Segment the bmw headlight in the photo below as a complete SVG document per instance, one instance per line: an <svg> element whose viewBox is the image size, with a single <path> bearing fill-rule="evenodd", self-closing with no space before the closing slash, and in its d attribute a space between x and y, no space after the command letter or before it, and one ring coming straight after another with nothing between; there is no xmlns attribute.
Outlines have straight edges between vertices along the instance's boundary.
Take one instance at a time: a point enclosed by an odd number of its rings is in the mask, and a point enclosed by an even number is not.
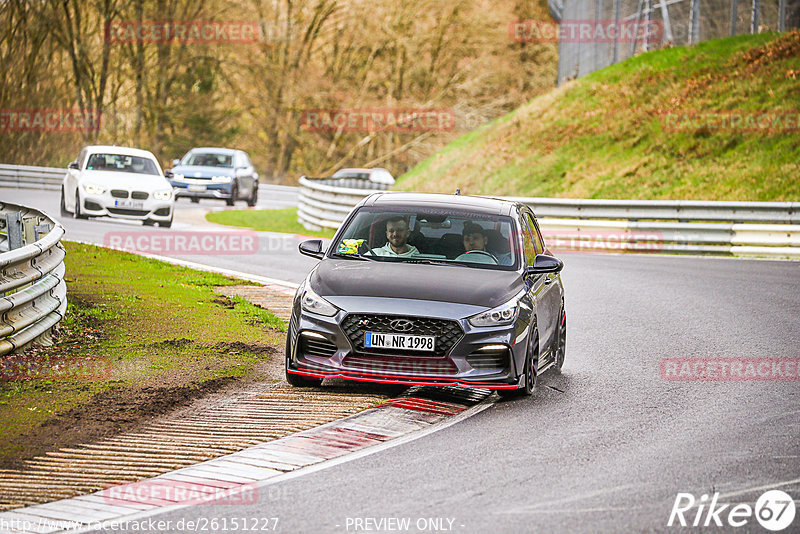
<svg viewBox="0 0 800 534"><path fill-rule="evenodd" d="M516 319L520 304L520 296L517 296L503 304L494 308L471 317L468 320L471 325L477 327L487 327L509 325Z"/></svg>
<svg viewBox="0 0 800 534"><path fill-rule="evenodd" d="M229 183L234 179L230 176L212 176L211 180L215 183L220 183L224 184Z"/></svg>
<svg viewBox="0 0 800 534"><path fill-rule="evenodd" d="M105 192L105 188L95 184L83 184L83 188L88 194L95 195L100 195Z"/></svg>
<svg viewBox="0 0 800 534"><path fill-rule="evenodd" d="M301 306L304 311L326 316L332 316L337 313L338 309L330 303L318 295L308 286L306 286L301 299Z"/></svg>
<svg viewBox="0 0 800 534"><path fill-rule="evenodd" d="M153 195L154 199L159 200L170 200L172 197L172 191L170 190L161 190L153 193Z"/></svg>

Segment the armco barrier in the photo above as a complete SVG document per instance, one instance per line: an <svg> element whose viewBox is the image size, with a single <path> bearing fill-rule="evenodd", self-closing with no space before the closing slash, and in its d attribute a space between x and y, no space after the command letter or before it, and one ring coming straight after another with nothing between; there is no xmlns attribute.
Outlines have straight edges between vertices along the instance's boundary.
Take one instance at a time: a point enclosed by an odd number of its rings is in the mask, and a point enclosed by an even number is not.
<svg viewBox="0 0 800 534"><path fill-rule="evenodd" d="M65 315L67 307L64 258L66 252L60 242L65 230L60 224L39 211L19 205L0 202L0 355L19 350L32 343L51 344L50 331Z"/></svg>
<svg viewBox="0 0 800 534"><path fill-rule="evenodd" d="M800 258L800 202L655 201L501 197L530 205L537 215L543 233L548 243L566 243L584 239L596 244L605 238L621 244L617 248L621 251L638 251L730 255L749 255L779 258ZM336 229L355 205L376 190L339 186L330 180L301 177L297 220L311 230L323 228ZM645 236L658 246L648 248L637 245L637 236ZM592 246L585 246L582 250L591 250Z"/></svg>
<svg viewBox="0 0 800 534"><path fill-rule="evenodd" d="M59 190L63 179L66 173L66 169L58 168L12 165L0 164L0 187L32 188L36 189Z"/></svg>

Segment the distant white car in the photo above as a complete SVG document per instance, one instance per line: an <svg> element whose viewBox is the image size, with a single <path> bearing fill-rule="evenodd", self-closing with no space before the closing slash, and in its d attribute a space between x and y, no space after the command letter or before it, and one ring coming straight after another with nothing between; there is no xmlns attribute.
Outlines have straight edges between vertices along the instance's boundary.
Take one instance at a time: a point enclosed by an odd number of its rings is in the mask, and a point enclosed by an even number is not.
<svg viewBox="0 0 800 534"><path fill-rule="evenodd" d="M154 155L150 151L114 146L86 146L76 160L69 164L66 175L63 180L61 195L61 213L63 218L71 214L76 218L107 216L119 218L141 220L148 226L157 223L162 227L170 227L173 221L174 197L173 190Z"/></svg>
<svg viewBox="0 0 800 534"><path fill-rule="evenodd" d="M395 185L395 180L389 171L383 168L346 168L338 171L331 177L336 178L346 178L365 179L375 183L390 185Z"/></svg>

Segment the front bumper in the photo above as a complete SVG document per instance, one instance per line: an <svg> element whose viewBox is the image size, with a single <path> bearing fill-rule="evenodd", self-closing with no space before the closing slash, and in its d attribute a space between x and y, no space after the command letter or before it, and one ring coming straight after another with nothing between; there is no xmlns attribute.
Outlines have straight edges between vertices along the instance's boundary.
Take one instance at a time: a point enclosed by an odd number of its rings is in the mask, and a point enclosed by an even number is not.
<svg viewBox="0 0 800 534"><path fill-rule="evenodd" d="M170 221L173 216L174 200L155 200L151 194L147 200L120 199L112 197L109 190L100 195L94 195L84 194L81 199L82 204L81 210L84 215L95 217L106 216L123 219L137 220Z"/></svg>
<svg viewBox="0 0 800 534"><path fill-rule="evenodd" d="M195 180L191 182L171 182L173 187L173 193L176 198L230 199L232 194L233 182L225 184L212 182L209 180Z"/></svg>
<svg viewBox="0 0 800 534"><path fill-rule="evenodd" d="M493 389L517 389L520 383L520 372L528 341L526 325L519 322L506 327L474 328L463 318L437 317L457 322L461 330L459 338L444 354L434 355L411 351L396 351L366 352L354 342L353 332L349 337L342 325L350 314L342 311L332 318L301 311L296 304L290 321L287 366L287 372L303 376L327 379L337 378L362 382L433 386L454 386ZM411 317L403 314L383 314L395 317Z"/></svg>

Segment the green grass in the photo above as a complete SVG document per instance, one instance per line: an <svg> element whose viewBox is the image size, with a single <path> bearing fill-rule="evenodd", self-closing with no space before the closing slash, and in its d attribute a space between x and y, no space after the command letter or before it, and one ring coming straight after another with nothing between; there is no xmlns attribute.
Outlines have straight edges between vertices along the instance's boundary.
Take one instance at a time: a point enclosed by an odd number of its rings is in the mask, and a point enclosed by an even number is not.
<svg viewBox="0 0 800 534"><path fill-rule="evenodd" d="M224 225L248 228L258 231L267 231L305 235L315 237L329 238L333 237L335 231L331 230L315 231L308 230L297 221L297 208L287 208L286 209L264 210L230 210L213 212L206 214L206 219L211 222Z"/></svg>
<svg viewBox="0 0 800 534"><path fill-rule="evenodd" d="M649 52L601 70L556 89L481 128L457 139L398 179L395 189L450 193L459 187L464 194L585 198L686 199L776 201L799 201L800 193L800 128L774 132L719 131L706 128L684 128L669 132L666 118L685 111L796 112L800 101L800 31L786 34L745 35L683 47ZM800 114L794 113L795 123L800 122Z"/></svg>
<svg viewBox="0 0 800 534"><path fill-rule="evenodd" d="M218 379L264 379L259 368L282 349L287 322L243 299L222 297L215 292L214 286L251 283L216 274L192 270L118 251L67 242L66 273L68 292L68 310L55 346L26 352L24 356L34 356L50 369L47 379L0 381L0 461L35 449L37 436L48 436L53 432L38 429L43 422L72 410L85 410L94 415L94 397L108 392L133 404L141 391L151 395L201 388ZM110 366L110 376L69 379L52 368L52 363L58 360L74 362L100 361ZM114 407L109 415L109 424L114 427ZM125 418L138 417L135 405L132 415L121 414Z"/></svg>

